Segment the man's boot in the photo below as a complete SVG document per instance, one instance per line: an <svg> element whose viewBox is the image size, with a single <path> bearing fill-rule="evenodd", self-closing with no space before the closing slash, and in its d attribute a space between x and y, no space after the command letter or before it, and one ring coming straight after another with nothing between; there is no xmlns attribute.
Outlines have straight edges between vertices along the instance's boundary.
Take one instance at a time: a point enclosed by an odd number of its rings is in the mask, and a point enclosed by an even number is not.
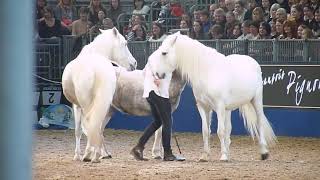
<svg viewBox="0 0 320 180"><path fill-rule="evenodd" d="M136 160L140 160L140 161L144 160L148 160L143 158L143 153L144 147L142 147L138 145L136 146L131 150L130 154L133 155Z"/></svg>
<svg viewBox="0 0 320 180"><path fill-rule="evenodd" d="M164 150L164 156L163 160L166 161L175 161L176 159L176 157L172 154L172 150L170 149L166 150Z"/></svg>

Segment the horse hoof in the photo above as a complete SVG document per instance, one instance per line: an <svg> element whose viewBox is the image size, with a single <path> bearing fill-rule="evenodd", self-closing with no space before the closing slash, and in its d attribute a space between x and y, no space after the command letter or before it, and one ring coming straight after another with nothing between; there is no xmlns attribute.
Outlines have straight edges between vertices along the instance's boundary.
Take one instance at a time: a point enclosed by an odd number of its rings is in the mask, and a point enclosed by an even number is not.
<svg viewBox="0 0 320 180"><path fill-rule="evenodd" d="M90 162L92 160L89 158L83 158L82 161L85 162Z"/></svg>
<svg viewBox="0 0 320 180"><path fill-rule="evenodd" d="M226 159L220 159L221 162L228 162L230 160Z"/></svg>
<svg viewBox="0 0 320 180"><path fill-rule="evenodd" d="M81 156L79 155L75 155L73 159L75 161L81 161Z"/></svg>
<svg viewBox="0 0 320 180"><path fill-rule="evenodd" d="M108 156L102 156L101 159L111 159L113 157L110 155L106 155Z"/></svg>
<svg viewBox="0 0 320 180"><path fill-rule="evenodd" d="M222 155L220 159L221 162L228 162L228 157L226 155Z"/></svg>
<svg viewBox="0 0 320 180"><path fill-rule="evenodd" d="M100 163L100 160L98 159L93 159L92 158L91 163Z"/></svg>
<svg viewBox="0 0 320 180"><path fill-rule="evenodd" d="M261 154L261 160L265 160L269 158L269 153L264 153L266 154Z"/></svg>
<svg viewBox="0 0 320 180"><path fill-rule="evenodd" d="M208 160L206 159L201 159L203 158L199 159L199 162L208 162Z"/></svg>
<svg viewBox="0 0 320 180"><path fill-rule="evenodd" d="M152 158L159 160L163 158L160 156L156 156Z"/></svg>

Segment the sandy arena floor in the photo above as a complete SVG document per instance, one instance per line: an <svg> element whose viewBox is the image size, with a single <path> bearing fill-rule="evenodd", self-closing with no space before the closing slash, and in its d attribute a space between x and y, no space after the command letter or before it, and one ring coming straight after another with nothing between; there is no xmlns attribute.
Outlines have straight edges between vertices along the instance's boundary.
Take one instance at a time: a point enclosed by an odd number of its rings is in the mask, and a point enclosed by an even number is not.
<svg viewBox="0 0 320 180"><path fill-rule="evenodd" d="M290 179L309 180L320 179L320 139L308 138L298 138L278 137L278 142L277 146L271 149L270 158L266 161L259 160L259 156L257 143L247 136L232 136L231 153L231 160L228 162L219 162L220 144L216 135L213 135L211 143L211 160L208 162L198 162L198 160L203 148L202 135L199 133L177 133L178 140L183 154L187 159L185 162L164 162L161 160L150 159L149 161L136 161L129 153L131 149L135 144L140 136L141 132L107 129L105 132L105 141L113 156L113 159L103 159L101 163L94 163L73 161L74 149L75 144L74 131L70 130L41 130L35 131L34 139L33 171L34 179L38 180L55 179L57 180L68 179L94 180L123 179L194 179ZM151 159L151 146L153 142L153 138L149 141L145 151L145 156ZM81 147L84 151L86 138L82 138ZM174 141L172 141L174 152L178 154Z"/></svg>

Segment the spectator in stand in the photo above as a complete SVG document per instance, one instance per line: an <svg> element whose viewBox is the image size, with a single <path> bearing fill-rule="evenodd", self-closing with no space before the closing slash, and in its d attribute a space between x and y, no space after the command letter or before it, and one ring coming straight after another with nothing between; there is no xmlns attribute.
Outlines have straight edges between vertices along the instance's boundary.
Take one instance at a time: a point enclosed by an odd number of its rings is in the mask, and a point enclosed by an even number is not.
<svg viewBox="0 0 320 180"><path fill-rule="evenodd" d="M114 26L113 22L111 18L104 18L102 22L102 29L105 30L112 29Z"/></svg>
<svg viewBox="0 0 320 180"><path fill-rule="evenodd" d="M307 26L303 24L300 24L297 29L297 37L298 39L302 39L302 33L305 28L307 28Z"/></svg>
<svg viewBox="0 0 320 180"><path fill-rule="evenodd" d="M313 34L312 30L307 27L308 28L303 29L302 34L302 39L314 39L315 38Z"/></svg>
<svg viewBox="0 0 320 180"><path fill-rule="evenodd" d="M40 38L49 38L58 37L62 37L62 35L69 35L70 33L70 32L67 28L62 25L60 20L54 18L54 14L52 9L48 7L45 7L44 10L44 19L39 22L38 25L38 30Z"/></svg>
<svg viewBox="0 0 320 180"><path fill-rule="evenodd" d="M159 6L160 10L158 16L159 17L155 20L159 21L157 22L169 24L168 20L170 17L170 4L168 0L160 0L160 5L159 3L160 8Z"/></svg>
<svg viewBox="0 0 320 180"><path fill-rule="evenodd" d="M218 4L214 3L215 4L211 4L209 7L209 15L210 13L209 17L211 21L213 20L214 16L214 11L219 8Z"/></svg>
<svg viewBox="0 0 320 180"><path fill-rule="evenodd" d="M191 27L191 25L185 20L181 20L180 22L180 26L179 27L182 31L181 30L181 34L188 35L189 37L190 33L189 34Z"/></svg>
<svg viewBox="0 0 320 180"><path fill-rule="evenodd" d="M136 24L128 34L128 36L127 40L130 41L145 41L146 39L146 29L140 24Z"/></svg>
<svg viewBox="0 0 320 180"><path fill-rule="evenodd" d="M104 10L103 12L102 10L98 12L98 21L91 27L90 32L91 33L95 34L99 34L100 33L99 29L103 29L103 20L106 16L104 12Z"/></svg>
<svg viewBox="0 0 320 180"><path fill-rule="evenodd" d="M276 23L276 28L277 36L276 34L275 38L279 39L283 39L286 37L284 37L283 22L279 20L277 20Z"/></svg>
<svg viewBox="0 0 320 180"><path fill-rule="evenodd" d="M231 38L229 39L235 39L239 38L242 34L241 29L241 25L242 24L238 23L236 24L235 24L233 29Z"/></svg>
<svg viewBox="0 0 320 180"><path fill-rule="evenodd" d="M245 20L241 25L241 29L242 35L237 38L239 40L249 39L253 39L253 35L250 32L250 26L252 21L250 20Z"/></svg>
<svg viewBox="0 0 320 180"><path fill-rule="evenodd" d="M218 3L218 7L222 9L226 12L227 10L225 2L225 0L219 0Z"/></svg>
<svg viewBox="0 0 320 180"><path fill-rule="evenodd" d="M306 5L303 7L304 19L304 24L306 24L311 30L315 22L314 18L314 14L313 11L314 11L311 6Z"/></svg>
<svg viewBox="0 0 320 180"><path fill-rule="evenodd" d="M94 25L99 21L98 14L101 11L103 11L106 16L106 10L103 6L101 2L101 0L91 0L88 9L89 7L89 21L93 23L91 24L95 24Z"/></svg>
<svg viewBox="0 0 320 180"><path fill-rule="evenodd" d="M257 7L253 10L252 15L252 21L257 22L259 25L260 23L260 22L264 21L264 12L262 8L261 7Z"/></svg>
<svg viewBox="0 0 320 180"><path fill-rule="evenodd" d="M153 22L152 25L152 34L150 38L149 37L149 41L163 41L166 37L167 36L164 31L164 29L161 23L157 22Z"/></svg>
<svg viewBox="0 0 320 180"><path fill-rule="evenodd" d="M235 3L234 0L225 0L226 10L226 12L233 12L234 10Z"/></svg>
<svg viewBox="0 0 320 180"><path fill-rule="evenodd" d="M146 15L149 14L150 8L151 7L147 6L144 0L133 0L134 10L132 12L133 15L143 15L144 17L145 19L146 17Z"/></svg>
<svg viewBox="0 0 320 180"><path fill-rule="evenodd" d="M192 23L191 18L187 13L185 13L181 16L181 20L182 20L186 21L190 29Z"/></svg>
<svg viewBox="0 0 320 180"><path fill-rule="evenodd" d="M318 0L310 0L310 6L312 9L317 10L319 7L320 9L320 1Z"/></svg>
<svg viewBox="0 0 320 180"><path fill-rule="evenodd" d="M286 11L287 14L288 12L289 14L290 10L288 3L288 0L275 0L275 3L277 3L282 7L280 8L284 8Z"/></svg>
<svg viewBox="0 0 320 180"><path fill-rule="evenodd" d="M233 34L233 31L235 24L239 24L240 23L239 21L235 19L235 17L232 11L228 11L226 14L226 19L225 30L225 34L227 38L232 38Z"/></svg>
<svg viewBox="0 0 320 180"><path fill-rule="evenodd" d="M304 23L303 20L303 11L302 7L298 4L294 5L291 6L290 16L290 20L292 20L296 21L297 25L299 26L299 25Z"/></svg>
<svg viewBox="0 0 320 180"><path fill-rule="evenodd" d="M180 2L176 0L171 0L170 6L171 14L173 17L181 17L182 15L183 13L184 15L184 10Z"/></svg>
<svg viewBox="0 0 320 180"><path fill-rule="evenodd" d="M315 21L313 25L312 30L314 34L315 37L320 37L320 8L319 8L315 10L314 15L314 21Z"/></svg>
<svg viewBox="0 0 320 180"><path fill-rule="evenodd" d="M250 33L253 37L254 38L251 38L255 40L259 38L259 28L260 24L259 26L260 23L257 21L252 21L250 25Z"/></svg>
<svg viewBox="0 0 320 180"><path fill-rule="evenodd" d="M73 0L59 0L59 2L55 8L54 11L55 18L61 21L63 25L69 29L70 30L72 30L72 22L78 19L77 11L75 7L73 5Z"/></svg>
<svg viewBox="0 0 320 180"><path fill-rule="evenodd" d="M264 21L268 21L268 20L270 16L270 10L271 4L269 0L262 0L261 2L261 6L263 10L264 20Z"/></svg>
<svg viewBox="0 0 320 180"><path fill-rule="evenodd" d="M288 5L290 9L290 12L292 7L294 5L298 5L300 1L301 0L288 0Z"/></svg>
<svg viewBox="0 0 320 180"><path fill-rule="evenodd" d="M120 14L124 12L122 9L120 4L120 0L110 0L110 7L107 11L107 15L106 17L110 18L113 22L114 25L117 26L117 20Z"/></svg>
<svg viewBox="0 0 320 180"><path fill-rule="evenodd" d="M217 24L213 25L210 29L210 31L208 35L208 39L212 40L217 39L225 39L224 30L224 29L221 25Z"/></svg>
<svg viewBox="0 0 320 180"><path fill-rule="evenodd" d="M287 21L284 21L283 25L283 29L284 33L283 34L286 40L287 39L297 39L297 26L295 21L285 20Z"/></svg>
<svg viewBox="0 0 320 180"><path fill-rule="evenodd" d="M270 9L270 13L268 14L270 14L269 18L267 22L276 21L276 13L277 11L280 7L280 5L276 3L272 5Z"/></svg>
<svg viewBox="0 0 320 180"><path fill-rule="evenodd" d="M287 13L285 9L283 8L279 8L276 13L276 19L279 20L282 24L286 19L287 21Z"/></svg>
<svg viewBox="0 0 320 180"><path fill-rule="evenodd" d="M300 0L299 4L303 7L303 6L307 6L311 4L310 3L309 0Z"/></svg>
<svg viewBox="0 0 320 180"><path fill-rule="evenodd" d="M47 3L47 1L45 0L37 0L36 7L36 17L37 23L42 20L43 20L44 16L44 7L46 7Z"/></svg>
<svg viewBox="0 0 320 180"><path fill-rule="evenodd" d="M88 8L84 7L81 7L79 10L79 17L80 17L79 19L74 21L72 24L72 35L76 36L80 36L86 33L87 32L88 20L88 16L89 12Z"/></svg>
<svg viewBox="0 0 320 180"><path fill-rule="evenodd" d="M261 22L259 28L259 32L258 39L271 39L271 28L269 23L265 22Z"/></svg>
<svg viewBox="0 0 320 180"><path fill-rule="evenodd" d="M128 40L129 36L128 38L129 32L131 32L133 27L136 25L138 25L138 24L143 26L146 30L147 28L147 27L145 23L145 19L143 15L142 14L138 15L132 15L132 19L131 20L127 26L123 28L123 35L127 37Z"/></svg>
<svg viewBox="0 0 320 180"><path fill-rule="evenodd" d="M206 10L202 10L200 13L200 21L202 25L203 32L207 34L209 32L210 28L212 25L212 21L210 21L209 16L209 12Z"/></svg>
<svg viewBox="0 0 320 180"><path fill-rule="evenodd" d="M195 8L193 12L193 16L192 21L200 21L201 10L196 8Z"/></svg>
<svg viewBox="0 0 320 180"><path fill-rule="evenodd" d="M248 8L245 14L244 19L245 20L252 20L252 14L253 10L257 7L257 2L254 0L250 0L246 1L248 2Z"/></svg>
<svg viewBox="0 0 320 180"><path fill-rule="evenodd" d="M222 8L218 8L215 12L214 15L214 19L213 24L218 24L222 26L224 30L226 21L226 16L224 10Z"/></svg>
<svg viewBox="0 0 320 180"><path fill-rule="evenodd" d="M235 17L238 21L242 23L244 19L245 14L247 10L246 10L244 2L241 0L237 0L235 3L235 7L233 12L235 16Z"/></svg>
<svg viewBox="0 0 320 180"><path fill-rule="evenodd" d="M207 34L204 33L201 22L199 21L194 21L193 23L193 27L190 33L190 38L198 40L203 40L208 39Z"/></svg>

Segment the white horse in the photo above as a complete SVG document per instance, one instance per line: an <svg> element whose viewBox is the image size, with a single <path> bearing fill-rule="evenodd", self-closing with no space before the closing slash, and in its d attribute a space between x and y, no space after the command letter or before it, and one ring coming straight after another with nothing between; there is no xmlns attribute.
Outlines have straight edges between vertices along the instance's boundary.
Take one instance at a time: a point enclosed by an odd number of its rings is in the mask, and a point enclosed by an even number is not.
<svg viewBox="0 0 320 180"><path fill-rule="evenodd" d="M75 133L76 139L75 160L80 160L80 142L77 137L81 135L81 126L84 133L87 135L88 139L86 149L82 160L86 161L91 159L91 162L99 162L100 154L108 156L103 143L103 124L110 107L116 87L116 73L111 63L111 60L116 62L130 70L135 69L137 63L128 49L126 41L116 28L103 31L89 44L85 46L78 56L65 67L62 77L62 82L63 92L65 96L73 105L75 121Z"/></svg>
<svg viewBox="0 0 320 180"><path fill-rule="evenodd" d="M259 64L251 57L244 55L234 55L226 56L218 52L214 49L206 46L178 32L167 37L159 48L148 58L154 74L158 73L161 77L165 73L173 72L176 68L189 81L192 86L196 101L198 110L202 119L202 129L204 145L204 153L201 157L200 161L207 161L209 158L210 150L209 141L212 110L217 112L218 126L217 133L219 137L221 145L221 156L220 160L225 161L229 160L229 152L231 128L231 111L238 108L244 120L244 123L252 138L257 137L259 141L260 151L262 160L267 159L269 155L268 146L273 145L276 141L275 135L263 111L263 94L262 73Z"/></svg>

